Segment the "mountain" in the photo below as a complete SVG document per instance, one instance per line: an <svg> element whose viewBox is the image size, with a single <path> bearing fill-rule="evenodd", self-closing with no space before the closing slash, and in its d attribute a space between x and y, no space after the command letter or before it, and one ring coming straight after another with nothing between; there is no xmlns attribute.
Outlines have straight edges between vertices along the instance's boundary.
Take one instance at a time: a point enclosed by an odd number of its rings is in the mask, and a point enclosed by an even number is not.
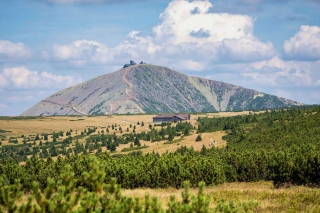
<svg viewBox="0 0 320 213"><path fill-rule="evenodd" d="M115 72L99 76L87 81L60 91L41 101L20 115L24 116L47 115L78 115L101 114L112 114L117 113L121 114L152 113L181 112L203 112L226 111L236 111L250 109L257 109L274 108L301 105L300 103L290 100L278 97L227 83L196 77L188 76L165 67L143 64L126 67Z"/></svg>

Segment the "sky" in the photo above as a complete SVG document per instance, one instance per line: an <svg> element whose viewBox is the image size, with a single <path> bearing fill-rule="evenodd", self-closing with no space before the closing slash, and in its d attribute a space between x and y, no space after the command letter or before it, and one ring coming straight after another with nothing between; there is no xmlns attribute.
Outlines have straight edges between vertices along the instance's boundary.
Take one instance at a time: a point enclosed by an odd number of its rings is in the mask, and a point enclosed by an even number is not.
<svg viewBox="0 0 320 213"><path fill-rule="evenodd" d="M188 75L197 76L229 83L290 99L307 104L320 104L320 1L315 0L156 0L12 0L8 1L0 1L0 116L17 116L38 102L56 92L98 76L119 70L123 65L131 60L138 62L142 61L156 65L168 67Z"/></svg>

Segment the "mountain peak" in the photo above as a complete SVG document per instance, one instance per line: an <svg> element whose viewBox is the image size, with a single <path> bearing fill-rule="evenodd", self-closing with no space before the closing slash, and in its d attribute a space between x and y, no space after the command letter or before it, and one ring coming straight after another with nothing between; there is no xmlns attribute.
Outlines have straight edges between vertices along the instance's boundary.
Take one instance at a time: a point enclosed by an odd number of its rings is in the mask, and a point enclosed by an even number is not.
<svg viewBox="0 0 320 213"><path fill-rule="evenodd" d="M33 115L78 115L101 114L109 114L120 113L118 114L155 113L202 112L227 111L238 110L276 108L280 107L300 105L299 103L286 99L267 94L226 83L197 77L192 77L178 72L166 67L148 64L131 64L115 72L99 76L87 81L69 88L60 91L48 97L35 105L23 113L24 116Z"/></svg>

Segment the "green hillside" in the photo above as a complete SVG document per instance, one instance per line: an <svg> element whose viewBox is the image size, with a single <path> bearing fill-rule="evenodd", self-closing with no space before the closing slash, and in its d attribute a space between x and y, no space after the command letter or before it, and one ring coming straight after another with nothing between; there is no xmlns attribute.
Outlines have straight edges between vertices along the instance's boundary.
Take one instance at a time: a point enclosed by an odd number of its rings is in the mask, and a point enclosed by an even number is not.
<svg viewBox="0 0 320 213"><path fill-rule="evenodd" d="M35 156L27 160L25 165L17 164L8 156L1 160L0 175L0 198L1 204L5 210L24 212L31 208L38 209L30 212L54 212L58 208L65 208L65 213L75 209L79 212L102 212L114 209L120 211L137 212L133 209L139 208L139 212L162 212L155 197L151 202L147 196L144 205L127 197L120 196L119 186L115 184L115 178L122 188L133 189L143 187L154 188L183 187L184 181L188 181L182 201L171 200L168 204L168 212L223 212L227 209L241 212L256 211L257 203L236 204L226 203L211 208L203 193L203 185L217 185L228 182L272 181L275 187L300 185L318 187L320 182L320 106L311 106L306 107L266 111L265 113L231 117L215 118L199 118L198 134L221 130L226 131L227 148L204 148L199 152L182 146L178 148L176 152L160 155L156 153L142 155L139 151L113 158L109 154L100 152L93 155L82 152L76 155L68 155L54 160L50 157L45 160ZM15 197L19 197L19 190L30 193L28 200L23 202L19 207L14 201ZM187 186L196 187L201 181L199 194L191 199ZM172 134L177 129L165 124L162 131ZM315 205L313 209L318 211L320 202L313 199L305 202ZM182 129L189 128L187 123L178 127Z"/></svg>

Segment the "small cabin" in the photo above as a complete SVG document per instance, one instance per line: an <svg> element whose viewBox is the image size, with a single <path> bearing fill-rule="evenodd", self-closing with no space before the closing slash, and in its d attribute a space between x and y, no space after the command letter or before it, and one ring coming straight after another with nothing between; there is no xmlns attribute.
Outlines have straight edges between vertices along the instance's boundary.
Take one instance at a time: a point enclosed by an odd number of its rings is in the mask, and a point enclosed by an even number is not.
<svg viewBox="0 0 320 213"><path fill-rule="evenodd" d="M153 122L155 123L162 122L166 122L181 121L190 120L190 114L160 114L154 117L153 118Z"/></svg>

